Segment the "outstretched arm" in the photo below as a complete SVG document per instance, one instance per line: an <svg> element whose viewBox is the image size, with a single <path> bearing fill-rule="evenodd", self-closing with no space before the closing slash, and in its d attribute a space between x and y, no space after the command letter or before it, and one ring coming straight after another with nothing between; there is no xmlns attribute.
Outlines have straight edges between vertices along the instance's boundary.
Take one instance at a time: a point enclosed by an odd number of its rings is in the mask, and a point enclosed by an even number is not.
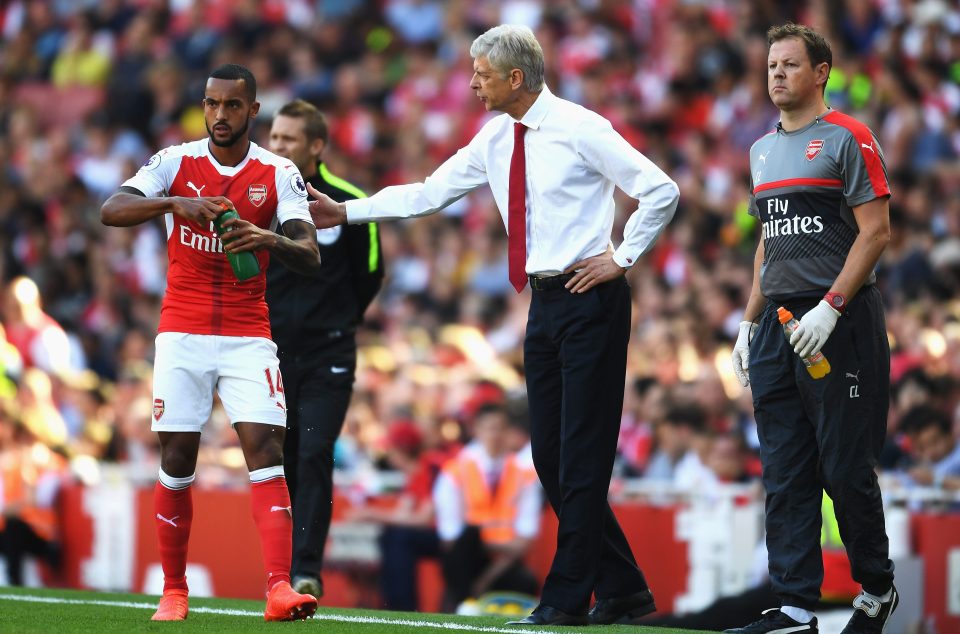
<svg viewBox="0 0 960 634"><path fill-rule="evenodd" d="M347 223L346 205L342 202L337 202L328 196L318 191L311 183L307 182L306 185L308 193L315 199L309 203L308 208L312 219L317 229L322 229L342 225Z"/></svg>
<svg viewBox="0 0 960 634"><path fill-rule="evenodd" d="M316 199L309 204L310 213L317 228L325 228L347 223L356 224L365 222L426 216L438 212L482 185L488 182L484 155L480 148L484 142L479 134L466 146L449 158L422 182L387 187L369 197L337 203L308 184L307 192Z"/></svg>

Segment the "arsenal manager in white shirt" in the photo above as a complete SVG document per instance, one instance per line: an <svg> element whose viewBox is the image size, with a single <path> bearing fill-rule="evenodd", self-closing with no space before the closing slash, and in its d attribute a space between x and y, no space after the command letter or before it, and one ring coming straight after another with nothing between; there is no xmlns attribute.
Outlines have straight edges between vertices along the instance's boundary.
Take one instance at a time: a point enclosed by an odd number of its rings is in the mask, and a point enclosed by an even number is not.
<svg viewBox="0 0 960 634"><path fill-rule="evenodd" d="M510 280L519 293L528 282L533 290L524 347L524 363L530 411L533 458L540 479L559 520L557 550L537 610L517 624L576 625L630 622L655 610L653 597L606 498L614 460L622 404L632 301L624 273L649 249L673 215L678 201L678 186L658 167L628 144L602 116L553 95L545 86L543 51L529 28L502 24L477 37L470 48L475 67L470 86L488 109L505 113L487 123L469 144L443 163L425 182L385 188L369 198L338 203L311 188L310 210L317 227L422 216L435 213L478 187L489 184L507 228ZM615 186L641 202L625 225L623 243L614 250L611 245ZM592 593L598 600L587 614Z"/></svg>

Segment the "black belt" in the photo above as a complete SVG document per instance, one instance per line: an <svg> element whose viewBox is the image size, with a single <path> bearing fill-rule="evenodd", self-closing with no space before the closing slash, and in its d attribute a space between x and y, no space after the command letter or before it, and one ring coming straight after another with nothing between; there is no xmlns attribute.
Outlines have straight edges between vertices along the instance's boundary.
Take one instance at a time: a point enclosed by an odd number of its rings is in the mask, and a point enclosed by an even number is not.
<svg viewBox="0 0 960 634"><path fill-rule="evenodd" d="M528 279L532 290L537 291L555 290L564 287L566 283L574 277L575 273L566 273L543 277L529 276Z"/></svg>

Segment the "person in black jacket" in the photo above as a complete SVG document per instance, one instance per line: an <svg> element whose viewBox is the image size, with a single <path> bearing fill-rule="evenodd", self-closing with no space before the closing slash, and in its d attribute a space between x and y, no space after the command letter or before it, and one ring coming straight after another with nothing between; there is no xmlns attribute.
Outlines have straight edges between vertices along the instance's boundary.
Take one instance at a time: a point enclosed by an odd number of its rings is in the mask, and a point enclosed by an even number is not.
<svg viewBox="0 0 960 634"><path fill-rule="evenodd" d="M323 272L317 277L304 277L277 263L268 269L266 298L269 308L273 340L277 345L287 404L287 432L284 449L284 468L293 508L294 531L291 575L293 586L320 598L323 592L320 570L332 513L333 486L332 481L334 443L340 433L351 396L356 362L355 330L380 287L384 272L377 225L344 225L316 231ZM282 106L273 121L270 136L270 150L294 162L305 180L338 202L366 196L360 189L330 173L320 158L328 141L328 126L322 113L309 103L299 99Z"/></svg>

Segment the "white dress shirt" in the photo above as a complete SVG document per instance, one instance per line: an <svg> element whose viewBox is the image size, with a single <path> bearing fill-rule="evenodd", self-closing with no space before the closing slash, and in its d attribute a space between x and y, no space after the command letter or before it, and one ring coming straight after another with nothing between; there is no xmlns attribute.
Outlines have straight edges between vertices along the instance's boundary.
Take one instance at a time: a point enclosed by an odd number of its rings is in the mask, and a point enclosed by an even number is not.
<svg viewBox="0 0 960 634"><path fill-rule="evenodd" d="M677 185L657 166L625 141L603 116L555 96L545 87L520 122L529 128L524 138L526 162L526 273L533 274L561 272L577 261L604 253L610 244L615 212L613 196L615 185L641 203L625 224L623 243L614 251L614 262L627 269L650 249L676 209L679 194ZM346 201L347 220L352 223L421 216L435 213L483 184L489 184L506 228L507 222L510 165L514 142L513 118L505 113L489 121L467 145L446 161L424 182L388 187L368 198Z"/></svg>
<svg viewBox="0 0 960 634"><path fill-rule="evenodd" d="M463 491L447 473L441 472L438 476L433 489L433 497L436 514L437 532L442 541L452 541L459 537L466 526L466 512ZM520 538L534 539L539 531L543 500L539 480L535 479L522 490L517 501L517 513L513 529ZM496 464L480 443L474 440L464 447L458 457L467 457L475 462L488 481L492 471L503 466L503 459Z"/></svg>

